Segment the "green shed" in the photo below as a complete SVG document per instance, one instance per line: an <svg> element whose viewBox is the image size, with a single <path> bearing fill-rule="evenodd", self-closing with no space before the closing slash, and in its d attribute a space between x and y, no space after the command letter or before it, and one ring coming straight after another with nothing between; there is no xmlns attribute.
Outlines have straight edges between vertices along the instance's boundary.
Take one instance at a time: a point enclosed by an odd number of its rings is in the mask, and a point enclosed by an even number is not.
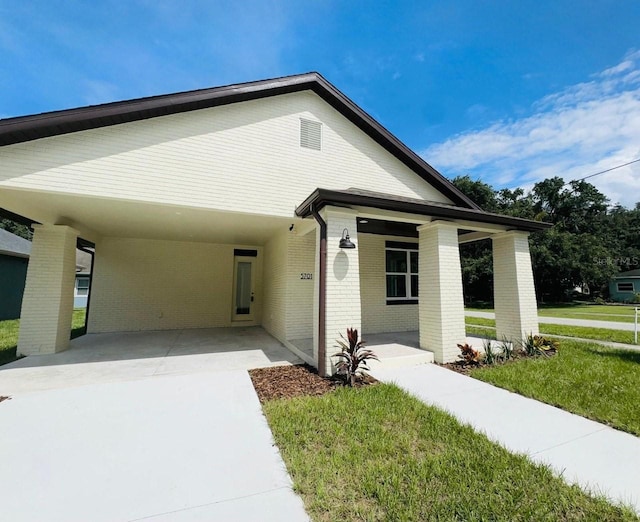
<svg viewBox="0 0 640 522"><path fill-rule="evenodd" d="M22 299L25 285L29 256L31 249L31 242L4 230L0 228L0 320L15 319L20 318Z"/></svg>
<svg viewBox="0 0 640 522"><path fill-rule="evenodd" d="M619 302L634 302L637 294L640 294L640 269L636 269L630 271L618 273L609 283L610 296L612 300Z"/></svg>

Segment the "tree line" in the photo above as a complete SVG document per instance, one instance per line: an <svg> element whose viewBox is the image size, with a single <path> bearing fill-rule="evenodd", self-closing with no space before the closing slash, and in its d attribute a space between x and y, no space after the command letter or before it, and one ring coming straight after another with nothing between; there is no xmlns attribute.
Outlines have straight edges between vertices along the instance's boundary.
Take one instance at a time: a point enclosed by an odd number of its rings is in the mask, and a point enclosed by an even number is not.
<svg viewBox="0 0 640 522"><path fill-rule="evenodd" d="M585 181L574 181L567 183L560 177L550 178L535 184L528 193L521 189L495 189L490 185L466 176L459 176L452 181L460 190L486 211L553 223L553 228L530 234L530 245L535 283L539 300L558 302L570 299L575 287L588 287L592 295L608 297L608 281L617 273L640 268L640 201L632 209L610 204L609 199L593 185ZM493 300L492 250L490 239L460 246L465 298L467 302Z"/></svg>

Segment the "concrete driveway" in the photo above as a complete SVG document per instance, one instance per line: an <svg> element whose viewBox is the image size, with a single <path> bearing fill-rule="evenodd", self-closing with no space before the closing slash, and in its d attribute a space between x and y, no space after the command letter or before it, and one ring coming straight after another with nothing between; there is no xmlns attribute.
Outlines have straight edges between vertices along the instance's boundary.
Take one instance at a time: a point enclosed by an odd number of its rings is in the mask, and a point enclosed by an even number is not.
<svg viewBox="0 0 640 522"><path fill-rule="evenodd" d="M38 520L55 521L201 521L308 520L301 499L292 491L290 479L273 440L246 369L230 369L205 357L201 365L196 362L204 353L193 353L176 367L168 367L167 357L142 357L139 351L138 357L119 361L104 355L102 361L55 364L0 369L0 395L6 395L4 375L15 376L14 370L40 371L37 386L11 392L12 399L0 402L0 501L3 519L17 522ZM92 377L105 380L101 384L78 385L81 375L75 372L75 383L64 383L67 368L85 368ZM57 389L37 390L43 386L47 373ZM276 364L266 358L263 364ZM101 364L110 370L100 371Z"/></svg>

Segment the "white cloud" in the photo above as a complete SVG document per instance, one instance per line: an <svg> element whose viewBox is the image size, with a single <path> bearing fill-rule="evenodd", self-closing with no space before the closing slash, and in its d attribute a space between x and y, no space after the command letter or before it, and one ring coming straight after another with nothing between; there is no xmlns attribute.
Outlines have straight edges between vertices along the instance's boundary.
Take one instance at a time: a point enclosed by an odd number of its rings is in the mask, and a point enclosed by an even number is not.
<svg viewBox="0 0 640 522"><path fill-rule="evenodd" d="M451 177L460 174L470 174L498 187L532 186L536 181L553 176L560 176L568 181L619 165L640 157L640 50L629 53L620 64L592 76L590 81L574 85L545 97L533 105L533 115L517 120L496 122L484 129L457 135L442 143L431 146L421 153L429 162ZM640 200L640 164L633 164L593 178L589 180L613 201L629 206Z"/></svg>

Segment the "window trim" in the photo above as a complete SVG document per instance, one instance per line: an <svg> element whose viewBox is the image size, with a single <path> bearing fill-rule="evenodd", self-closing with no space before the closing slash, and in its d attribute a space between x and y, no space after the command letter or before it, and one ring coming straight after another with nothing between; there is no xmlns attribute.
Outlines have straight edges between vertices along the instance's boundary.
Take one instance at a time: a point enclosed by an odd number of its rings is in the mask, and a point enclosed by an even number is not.
<svg viewBox="0 0 640 522"><path fill-rule="evenodd" d="M90 281L90 276L79 276L75 278L74 295L76 297L87 297L89 294L91 279ZM85 289L83 286L83 290L86 290L86 293L83 294L79 293L80 288L78 283L82 280L86 280L87 285Z"/></svg>
<svg viewBox="0 0 640 522"><path fill-rule="evenodd" d="M418 253L418 243L412 243L399 242L391 241L387 241L385 245L385 289L386 305L418 304L419 295L413 295L411 281L413 276L419 276L419 272L411 272L411 253ZM386 270L387 251L397 251L404 252L406 256L407 268L407 272L390 272ZM407 295L403 297L391 297L387 296L387 275L398 276L405 276L405 286Z"/></svg>
<svg viewBox="0 0 640 522"><path fill-rule="evenodd" d="M617 292L622 293L634 293L635 291L635 286L633 282L617 282ZM630 285L631 289L621 289L621 285Z"/></svg>

